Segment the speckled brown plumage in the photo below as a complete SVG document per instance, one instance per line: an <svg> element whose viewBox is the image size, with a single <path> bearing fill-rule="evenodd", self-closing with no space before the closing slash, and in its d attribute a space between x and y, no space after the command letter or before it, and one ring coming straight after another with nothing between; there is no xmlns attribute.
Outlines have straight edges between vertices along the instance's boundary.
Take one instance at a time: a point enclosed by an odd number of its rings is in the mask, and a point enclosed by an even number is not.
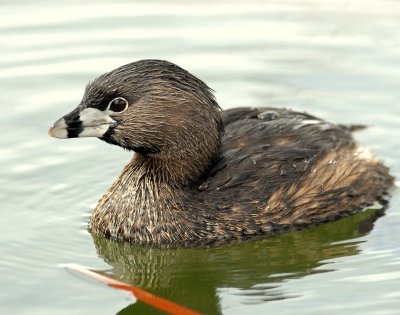
<svg viewBox="0 0 400 315"><path fill-rule="evenodd" d="M239 108L221 111L210 90L203 82L177 66L164 61L146 60L124 66L101 76L88 85L79 110L94 108L104 111L108 102L117 95L129 100L129 108L121 113L110 113L114 123L100 139L136 152L133 158L97 205L90 220L90 231L117 239L142 244L199 245L224 240L247 238L258 235L269 235L336 219L353 213L381 198L394 181L384 166L353 141L350 128L330 123L307 114L284 109L268 108ZM71 114L64 120L68 125L80 120Z"/></svg>

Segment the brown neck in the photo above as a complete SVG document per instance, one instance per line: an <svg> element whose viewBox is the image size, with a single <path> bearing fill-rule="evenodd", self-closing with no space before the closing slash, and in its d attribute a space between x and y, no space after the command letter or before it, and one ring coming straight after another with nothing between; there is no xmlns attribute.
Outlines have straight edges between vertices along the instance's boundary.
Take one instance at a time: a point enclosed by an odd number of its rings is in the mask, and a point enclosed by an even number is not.
<svg viewBox="0 0 400 315"><path fill-rule="evenodd" d="M200 177L204 174L217 156L220 148L220 140L216 141L210 149L199 143L196 148L184 149L177 151L164 153L150 154L144 155L136 154L128 166L135 170L140 176L149 177L159 182L172 187L173 188L179 188L183 189L188 188L193 184L197 182Z"/></svg>
<svg viewBox="0 0 400 315"><path fill-rule="evenodd" d="M193 224L191 211L185 207L190 196L190 190L207 169L219 150L219 137L212 150L201 145L190 150L185 150L177 155L160 154L148 155L135 154L133 158L125 168L122 173L99 202L94 211L90 223L90 228L101 234L142 243L156 242L164 242L166 237L180 238L181 233L177 231L184 226L177 226L172 222L181 222L176 218L185 216L185 224Z"/></svg>

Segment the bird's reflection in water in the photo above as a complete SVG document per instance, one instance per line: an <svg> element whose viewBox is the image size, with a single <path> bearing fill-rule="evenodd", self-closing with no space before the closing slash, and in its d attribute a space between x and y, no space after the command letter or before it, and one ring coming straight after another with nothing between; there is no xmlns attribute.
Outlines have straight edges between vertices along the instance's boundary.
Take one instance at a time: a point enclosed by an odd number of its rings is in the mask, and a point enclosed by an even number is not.
<svg viewBox="0 0 400 315"><path fill-rule="evenodd" d="M324 264L325 260L342 256L356 255L360 251L358 247L360 240L336 244L336 242L354 239L367 234L372 228L374 222L383 212L371 209L332 223L301 231L277 236L269 239L245 242L217 248L191 248L169 249L138 247L125 243L118 243L93 234L94 241L98 254L113 268L107 273L118 279L142 288L162 297L206 314L220 314L217 290L221 288L239 288L244 295L251 294L251 303L264 303L269 300L281 299L293 297L279 290L279 283L285 279L302 277L309 274L334 270L335 266L315 269ZM119 314L155 314L159 312L139 302L131 305L120 311Z"/></svg>

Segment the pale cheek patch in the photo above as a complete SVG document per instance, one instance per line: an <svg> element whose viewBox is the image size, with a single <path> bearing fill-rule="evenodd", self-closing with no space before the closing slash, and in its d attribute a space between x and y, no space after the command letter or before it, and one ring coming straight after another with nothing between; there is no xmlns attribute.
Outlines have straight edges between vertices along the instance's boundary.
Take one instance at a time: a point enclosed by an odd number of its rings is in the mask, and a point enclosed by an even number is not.
<svg viewBox="0 0 400 315"><path fill-rule="evenodd" d="M111 124L115 122L108 114L108 112L104 112L97 109L91 108L87 108L83 110L82 110L79 115L84 127L87 126L95 126L103 124Z"/></svg>
<svg viewBox="0 0 400 315"><path fill-rule="evenodd" d="M81 133L79 133L78 137L102 137L107 131L110 126L110 124L101 124L103 125L95 126L90 126L84 127Z"/></svg>
<svg viewBox="0 0 400 315"><path fill-rule="evenodd" d="M111 124L116 122L109 116L107 112L101 111L97 109L91 108L87 108L82 110L80 114L80 119L82 123L83 130L79 133L78 137L102 137L107 131Z"/></svg>

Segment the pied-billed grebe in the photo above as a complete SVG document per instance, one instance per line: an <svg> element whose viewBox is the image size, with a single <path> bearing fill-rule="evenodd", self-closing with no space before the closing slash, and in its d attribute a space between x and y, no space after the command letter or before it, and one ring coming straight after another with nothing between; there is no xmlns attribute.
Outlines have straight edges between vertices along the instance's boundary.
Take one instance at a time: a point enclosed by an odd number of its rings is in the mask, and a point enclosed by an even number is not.
<svg viewBox="0 0 400 315"><path fill-rule="evenodd" d="M175 64L158 60L143 60L128 64L100 76L87 85L82 101L76 109L55 122L48 133L55 138L95 137L135 152L133 158L97 205L90 220L90 230L105 236L136 243L149 244L191 245L210 243L220 240L247 238L258 235L272 235L280 231L296 229L317 223L330 221L353 213L381 198L393 181L386 168L353 141L350 128L333 124L307 114L284 109L270 108L239 108L221 111L210 89L206 84Z"/></svg>

